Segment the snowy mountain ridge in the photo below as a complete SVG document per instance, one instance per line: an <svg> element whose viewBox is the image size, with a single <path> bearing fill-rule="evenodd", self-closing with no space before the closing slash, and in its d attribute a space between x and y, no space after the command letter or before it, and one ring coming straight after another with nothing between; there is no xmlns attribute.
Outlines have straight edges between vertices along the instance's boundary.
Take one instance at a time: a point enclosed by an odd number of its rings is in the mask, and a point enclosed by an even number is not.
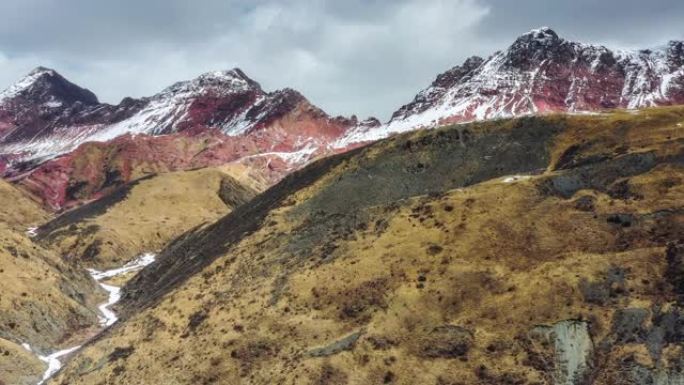
<svg viewBox="0 0 684 385"><path fill-rule="evenodd" d="M613 108L637 108L684 103L684 54L682 41L672 41L660 48L634 51L611 50L603 46L572 42L561 38L547 26L523 34L507 49L496 53L487 59L471 56L463 65L455 67L440 75L430 86L418 93L412 102L398 109L387 123L371 129L362 128L351 131L336 143L336 147L345 147L351 143L373 141L395 133L447 124L552 112L581 113Z"/></svg>

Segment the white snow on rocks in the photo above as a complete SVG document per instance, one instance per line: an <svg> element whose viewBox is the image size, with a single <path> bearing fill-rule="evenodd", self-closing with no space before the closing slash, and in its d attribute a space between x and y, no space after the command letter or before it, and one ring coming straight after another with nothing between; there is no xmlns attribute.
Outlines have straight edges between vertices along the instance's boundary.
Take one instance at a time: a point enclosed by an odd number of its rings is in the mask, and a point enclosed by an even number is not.
<svg viewBox="0 0 684 385"><path fill-rule="evenodd" d="M31 238L37 236L37 232L38 228L36 227L29 227L26 231L26 235Z"/></svg>
<svg viewBox="0 0 684 385"><path fill-rule="evenodd" d="M674 41L668 45L647 50L631 51L611 50L607 47L564 41L546 26L523 35L510 47L493 55L449 89L433 84L419 93L412 103L402 108L386 123L378 127L369 128L360 126L352 129L332 146L336 148L343 148L355 143L374 141L399 133L425 128L433 128L449 122L461 123L528 115L547 112L539 110L533 97L539 95L539 86L548 81L546 69L550 65L547 58L529 69L523 69L510 65L510 54L521 47L528 47L532 43L550 47L556 44L563 44L574 52L576 59L572 64L581 69L580 73L570 73L570 85L565 96L565 110L572 113L580 113L587 109L581 102L585 93L591 91L587 86L588 80L585 71L593 77L601 78L605 69L601 64L604 57L614 57L617 66L624 69L624 85L620 95L619 108L635 109L667 104L671 89L684 79L684 68L672 66L668 59ZM576 64L578 60L589 64L585 67Z"/></svg>

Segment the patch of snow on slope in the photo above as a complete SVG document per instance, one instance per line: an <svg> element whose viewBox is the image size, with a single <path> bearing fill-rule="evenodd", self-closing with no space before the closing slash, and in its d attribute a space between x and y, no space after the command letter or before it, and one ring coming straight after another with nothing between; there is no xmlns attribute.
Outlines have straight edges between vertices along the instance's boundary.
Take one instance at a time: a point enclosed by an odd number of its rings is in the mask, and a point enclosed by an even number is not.
<svg viewBox="0 0 684 385"><path fill-rule="evenodd" d="M44 362L49 366L44 373L41 381L36 384L38 385L42 385L56 373L61 369L62 365L59 359L79 349L81 345L55 352L47 356L43 356L39 354L36 354L39 359ZM28 351L34 353L30 345L25 343L21 345Z"/></svg>
<svg viewBox="0 0 684 385"><path fill-rule="evenodd" d="M104 271L100 271L93 269L87 269L91 275L95 280L99 281L106 278L110 278L131 272L142 268L154 262L156 258L156 255L151 253L145 253L136 259L127 263L120 268Z"/></svg>
<svg viewBox="0 0 684 385"><path fill-rule="evenodd" d="M513 175L511 176L506 177L501 181L504 183L513 183L518 181L530 179L532 177L528 175Z"/></svg>
<svg viewBox="0 0 684 385"><path fill-rule="evenodd" d="M300 165L311 159L310 158L318 149L315 145L309 144L301 149L297 151L291 152L267 152L251 155L244 158L243 159L255 158L260 157L271 156L275 156L279 157L292 166Z"/></svg>
<svg viewBox="0 0 684 385"><path fill-rule="evenodd" d="M38 227L29 227L26 231L26 235L31 238L32 238L38 235L37 234Z"/></svg>
<svg viewBox="0 0 684 385"><path fill-rule="evenodd" d="M246 108L241 114L229 122L221 128L221 131L227 135L232 136L237 136L245 134L249 129L253 127L254 123L260 121L269 111L265 109L257 116L248 120L247 115L252 108ZM253 104L257 108L267 100L266 96L260 94Z"/></svg>
<svg viewBox="0 0 684 385"><path fill-rule="evenodd" d="M55 135L48 137L13 143L5 145L0 145L0 154L21 154L21 161L27 161L36 160L43 161L55 158L65 153L73 151L81 144L90 140L92 134L98 130L101 125L93 125L91 126L83 126L76 129L73 127L63 127L55 130Z"/></svg>

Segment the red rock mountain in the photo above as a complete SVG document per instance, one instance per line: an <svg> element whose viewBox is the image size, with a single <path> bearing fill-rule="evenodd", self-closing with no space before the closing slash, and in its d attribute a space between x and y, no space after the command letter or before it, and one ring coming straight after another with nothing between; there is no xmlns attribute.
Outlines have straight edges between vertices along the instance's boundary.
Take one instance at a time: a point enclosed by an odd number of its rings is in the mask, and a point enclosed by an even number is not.
<svg viewBox="0 0 684 385"><path fill-rule="evenodd" d="M355 118L330 117L291 88L268 93L239 69L204 74L195 79L177 83L151 97L138 99L127 98L117 105L101 104L93 93L71 83L53 70L40 67L0 94L0 174L34 192L54 209L61 209L82 201L99 197L126 182L149 173L201 167L235 162L245 164L271 183L319 156L340 151L399 132L450 123L552 112L584 113L614 108L637 108L684 103L684 43L673 41L657 49L634 51L618 51L599 46L567 41L546 27L523 34L509 47L486 59L474 57L440 75L410 103L397 110L385 125L372 118L359 123Z"/></svg>
<svg viewBox="0 0 684 385"><path fill-rule="evenodd" d="M350 131L337 145L344 146L355 142L376 140L394 133L444 124L553 112L581 113L616 108L639 108L684 103L684 42L674 40L659 48L634 51L612 50L603 46L583 44L562 39L551 29L544 27L521 35L510 47L487 58L474 57L438 76L432 84L417 95L413 101L397 110L385 125L369 128L359 127Z"/></svg>
<svg viewBox="0 0 684 385"><path fill-rule="evenodd" d="M0 151L10 163L19 165L19 161L36 163L73 150L82 143L90 141L104 142L128 133L154 135L171 134L190 129L213 128L229 136L243 136L263 129L293 114L304 123L294 128L285 124L280 124L278 135L274 134L280 141L272 145L273 151L301 149L309 139L315 141L338 136L354 121L339 118L333 119L311 104L298 92L288 89L268 93L239 69L204 74L193 80L177 83L150 98L136 99L126 98L117 106L99 103L94 94L69 82L53 70L39 67L0 95Z"/></svg>
<svg viewBox="0 0 684 385"><path fill-rule="evenodd" d="M124 100L117 106L99 103L94 94L69 82L52 69L38 68L0 95L0 172L40 196L54 209L60 209L80 201L96 198L116 187L146 173L203 167L234 162L246 163L262 169L259 175L273 183L291 170L300 167L327 149L329 144L357 124L356 118L331 117L313 105L297 91L286 89L268 93L239 69L204 74L191 81L180 82L149 98Z"/></svg>

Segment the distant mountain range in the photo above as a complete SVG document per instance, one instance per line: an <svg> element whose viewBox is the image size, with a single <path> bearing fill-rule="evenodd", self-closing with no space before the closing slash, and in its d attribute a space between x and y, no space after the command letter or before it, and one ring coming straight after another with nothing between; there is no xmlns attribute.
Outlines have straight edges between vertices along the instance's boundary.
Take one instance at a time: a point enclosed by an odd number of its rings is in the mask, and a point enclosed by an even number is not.
<svg viewBox="0 0 684 385"><path fill-rule="evenodd" d="M153 96L139 99L125 98L117 105L101 103L93 93L70 82L54 70L40 67L0 94L0 173L37 194L53 209L61 209L78 202L95 198L133 179L154 172L193 168L228 163L242 163L253 169L255 176L272 183L319 156L343 151L400 132L452 123L552 112L584 113L616 108L638 108L684 103L684 43L674 40L661 48L636 51L622 51L564 40L549 28L541 28L522 35L508 48L486 59L474 57L440 75L410 103L399 108L384 125L373 117L360 122L356 117L331 117L295 90L289 89L268 92L239 69L206 73L192 80L177 83Z"/></svg>

